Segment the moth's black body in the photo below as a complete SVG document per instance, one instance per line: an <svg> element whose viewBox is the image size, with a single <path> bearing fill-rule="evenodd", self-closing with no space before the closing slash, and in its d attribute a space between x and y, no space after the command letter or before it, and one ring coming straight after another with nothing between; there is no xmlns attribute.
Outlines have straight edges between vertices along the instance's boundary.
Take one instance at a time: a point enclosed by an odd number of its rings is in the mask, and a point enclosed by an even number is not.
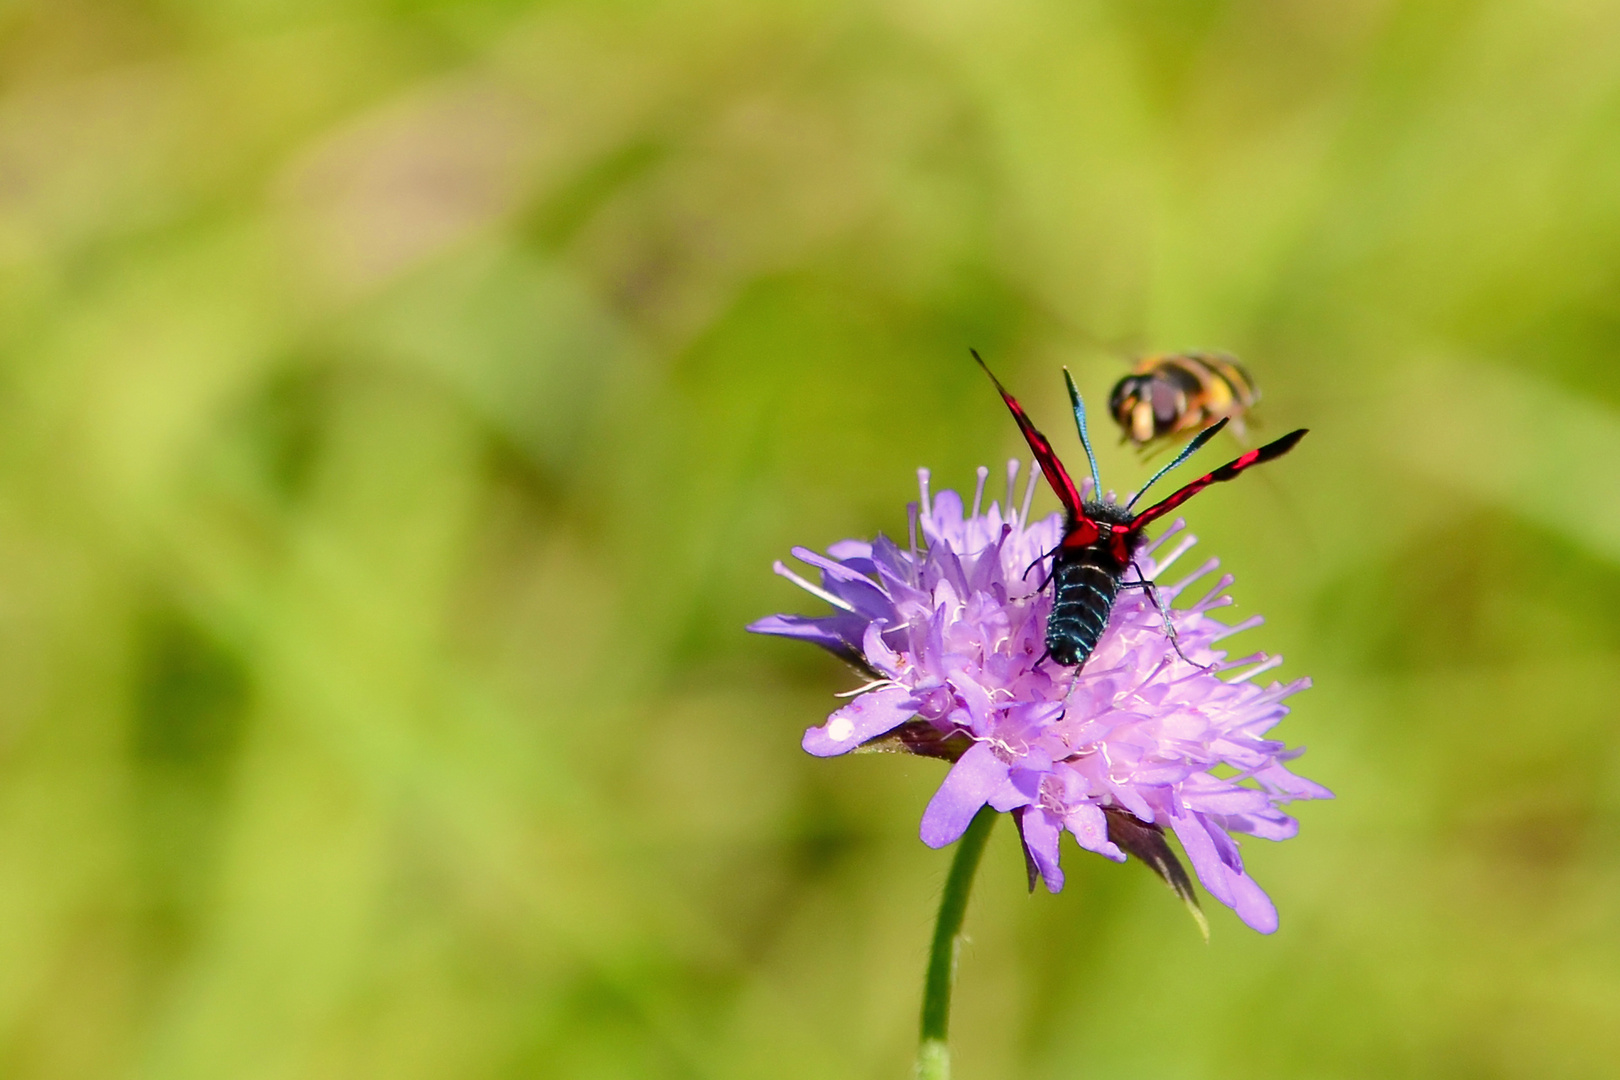
<svg viewBox="0 0 1620 1080"><path fill-rule="evenodd" d="M1046 629L1045 644L1048 653L1059 665L1072 666L1082 664L1094 649L1106 626L1128 564L1119 562L1117 545L1105 531L1092 543L1076 547L1060 546L1054 556L1052 572L1053 602ZM1095 521L1129 526L1133 515L1118 504L1089 500L1083 504L1086 514Z"/></svg>

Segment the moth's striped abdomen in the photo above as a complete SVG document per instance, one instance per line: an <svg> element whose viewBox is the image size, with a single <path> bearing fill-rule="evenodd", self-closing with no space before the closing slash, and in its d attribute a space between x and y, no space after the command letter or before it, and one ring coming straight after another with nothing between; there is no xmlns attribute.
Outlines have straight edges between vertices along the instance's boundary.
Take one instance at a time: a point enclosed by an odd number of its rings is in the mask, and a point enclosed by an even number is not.
<svg viewBox="0 0 1620 1080"><path fill-rule="evenodd" d="M1053 603L1046 629L1045 645L1053 660L1064 666L1081 665L1089 657L1105 629L1117 595L1123 570L1105 543L1080 548L1059 550L1052 573Z"/></svg>

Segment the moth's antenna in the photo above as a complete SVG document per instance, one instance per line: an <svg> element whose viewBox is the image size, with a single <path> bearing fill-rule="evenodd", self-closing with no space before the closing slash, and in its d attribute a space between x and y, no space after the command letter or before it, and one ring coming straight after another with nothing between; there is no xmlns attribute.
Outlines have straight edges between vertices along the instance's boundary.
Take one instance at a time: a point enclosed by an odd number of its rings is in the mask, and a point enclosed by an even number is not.
<svg viewBox="0 0 1620 1080"><path fill-rule="evenodd" d="M1126 505L1127 510L1159 479L1179 465L1214 437L1227 425L1228 419L1224 418L1217 423L1201 432L1171 461L1150 478L1132 497Z"/></svg>
<svg viewBox="0 0 1620 1080"><path fill-rule="evenodd" d="M1064 367L1064 374L1072 404L1081 441L1088 458L1094 485L1094 497L1100 498L1102 489L1097 462L1088 436L1083 402L1067 367Z"/></svg>

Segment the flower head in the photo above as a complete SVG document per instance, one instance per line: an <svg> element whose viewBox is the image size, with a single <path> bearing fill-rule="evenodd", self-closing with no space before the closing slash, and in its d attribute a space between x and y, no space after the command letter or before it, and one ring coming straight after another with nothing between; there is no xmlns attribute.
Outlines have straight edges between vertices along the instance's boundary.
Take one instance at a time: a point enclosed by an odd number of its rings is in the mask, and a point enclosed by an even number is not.
<svg viewBox="0 0 1620 1080"><path fill-rule="evenodd" d="M1036 475L1032 469L1020 512L1010 509L1018 462L1007 465L1007 507L980 508L987 471L982 467L971 511L948 489L930 498L926 470L920 472L921 502L911 506L911 535L906 548L881 535L872 542L842 540L822 555L797 547L792 554L821 573L818 586L776 563L776 570L835 608L824 616L775 615L755 622L749 630L811 641L849 661L870 677L850 701L804 735L803 748L820 757L883 748L946 758L954 763L922 816L921 839L934 848L953 843L984 804L1016 816L1033 885L1038 878L1054 893L1063 887L1058 841L1065 830L1085 849L1122 862L1129 853L1145 859L1196 910L1191 884L1163 836L1173 831L1206 889L1261 933L1277 928L1276 908L1245 871L1233 832L1279 841L1295 835L1298 823L1278 807L1294 799L1331 798L1331 791L1291 773L1284 763L1299 753L1265 736L1288 711L1282 700L1309 685L1309 679L1258 686L1254 678L1282 662L1261 652L1230 661L1218 643L1262 620L1222 623L1209 613L1228 604L1229 574L1188 607L1172 608L1172 601L1219 566L1213 558L1181 580L1156 587L1177 634L1172 642L1162 613L1141 589L1122 591L1095 651L1078 671L1045 658L1044 635L1052 594L1043 584L1064 525L1057 513L1031 522L1029 511ZM1165 547L1185 526L1179 519L1134 559L1145 580L1155 581L1196 542L1190 534Z"/></svg>

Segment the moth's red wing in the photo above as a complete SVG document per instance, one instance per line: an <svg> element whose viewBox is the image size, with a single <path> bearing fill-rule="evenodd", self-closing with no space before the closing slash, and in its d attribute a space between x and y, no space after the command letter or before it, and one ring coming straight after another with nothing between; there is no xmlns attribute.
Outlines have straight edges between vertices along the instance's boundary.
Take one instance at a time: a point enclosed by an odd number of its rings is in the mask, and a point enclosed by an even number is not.
<svg viewBox="0 0 1620 1080"><path fill-rule="evenodd" d="M1231 480L1252 466L1277 458L1291 450L1307 433L1307 429L1298 429L1270 443L1250 451L1183 487L1165 499L1136 515L1131 523L1132 532L1136 531L1174 510L1189 499L1214 483Z"/></svg>
<svg viewBox="0 0 1620 1080"><path fill-rule="evenodd" d="M1046 437L1035 428L1016 399L1005 390L975 350L971 353L993 383L1011 412L1037 461L1047 481L1074 521L1089 520L1084 511L1080 494Z"/></svg>

